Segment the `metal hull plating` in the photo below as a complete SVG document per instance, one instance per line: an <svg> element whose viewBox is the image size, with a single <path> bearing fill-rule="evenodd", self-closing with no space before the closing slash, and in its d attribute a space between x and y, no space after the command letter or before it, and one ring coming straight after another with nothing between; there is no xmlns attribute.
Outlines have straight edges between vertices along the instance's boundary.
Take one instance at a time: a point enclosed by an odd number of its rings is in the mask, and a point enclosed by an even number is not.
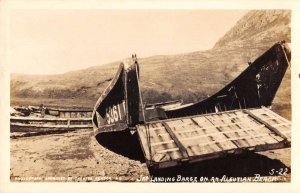
<svg viewBox="0 0 300 193"><path fill-rule="evenodd" d="M121 64L119 68L117 73L110 84L103 93L98 100L96 104L92 115L93 123L94 130L96 134L103 132L119 131L124 130L139 123L139 116L141 109L140 95L138 81L138 65L136 60L132 60Z"/></svg>
<svg viewBox="0 0 300 193"><path fill-rule="evenodd" d="M285 44L281 43L277 43L257 59L244 71L234 80L214 95L202 101L189 106L172 110L166 110L165 112L168 118L172 118L202 114L212 113L225 111L238 109L255 108L263 106L270 106L281 83L283 77L289 64L290 56L291 53Z"/></svg>

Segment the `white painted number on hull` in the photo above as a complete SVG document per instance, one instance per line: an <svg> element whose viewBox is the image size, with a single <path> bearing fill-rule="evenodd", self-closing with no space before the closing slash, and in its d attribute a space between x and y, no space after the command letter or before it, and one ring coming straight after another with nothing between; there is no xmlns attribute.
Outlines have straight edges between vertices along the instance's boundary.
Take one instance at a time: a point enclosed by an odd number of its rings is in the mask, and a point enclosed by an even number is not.
<svg viewBox="0 0 300 193"><path fill-rule="evenodd" d="M123 116L125 111L124 106L123 104L116 104L118 105L111 106L106 109L106 119L108 124L112 124L118 122L122 120L124 116Z"/></svg>

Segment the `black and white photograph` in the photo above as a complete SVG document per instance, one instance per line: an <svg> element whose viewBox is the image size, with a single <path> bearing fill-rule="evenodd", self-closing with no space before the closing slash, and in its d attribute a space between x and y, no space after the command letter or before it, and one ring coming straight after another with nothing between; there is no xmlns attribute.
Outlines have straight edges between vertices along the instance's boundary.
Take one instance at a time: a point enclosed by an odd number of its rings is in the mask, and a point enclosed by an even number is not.
<svg viewBox="0 0 300 193"><path fill-rule="evenodd" d="M5 130L1 136L3 146L3 162L7 175L1 175L1 182L11 188L0 187L0 192L15 192L13 186L20 187L27 184L40 186L44 184L55 189L56 184L64 185L71 190L72 184L97 187L125 185L143 185L143 190L149 191L152 184L166 184L170 187L191 186L196 184L208 186L238 184L247 184L254 187L258 184L288 184L288 190L295 192L296 172L297 164L294 157L299 145L292 141L297 139L297 118L294 112L299 106L295 99L294 80L299 81L300 74L297 70L297 36L295 24L295 7L290 6L226 7L176 6L147 7L143 6L134 7L134 2L127 6L85 8L68 6L56 7L44 5L31 7L17 1L10 3L6 1L1 11L6 13L1 23L5 54L1 67L4 93L1 106L7 113L1 120L1 129Z"/></svg>

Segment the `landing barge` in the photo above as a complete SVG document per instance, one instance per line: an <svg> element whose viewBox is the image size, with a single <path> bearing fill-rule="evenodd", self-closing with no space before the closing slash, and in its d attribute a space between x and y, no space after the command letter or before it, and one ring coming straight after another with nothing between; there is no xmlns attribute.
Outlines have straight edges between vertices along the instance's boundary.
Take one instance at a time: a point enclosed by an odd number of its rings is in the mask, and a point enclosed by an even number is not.
<svg viewBox="0 0 300 193"><path fill-rule="evenodd" d="M235 79L214 95L202 101L192 104L184 105L179 101L149 105L145 105L142 98L139 79L139 67L137 58L134 54L132 59L121 63L117 72L110 84L99 98L93 110L92 119L95 136L103 133L125 131L137 133L148 167L156 169L163 168L217 158L232 154L238 154L250 151L255 152L290 147L291 137L291 123L287 120L270 110L274 98L290 62L291 54L290 50L284 42L278 42L254 61Z"/></svg>

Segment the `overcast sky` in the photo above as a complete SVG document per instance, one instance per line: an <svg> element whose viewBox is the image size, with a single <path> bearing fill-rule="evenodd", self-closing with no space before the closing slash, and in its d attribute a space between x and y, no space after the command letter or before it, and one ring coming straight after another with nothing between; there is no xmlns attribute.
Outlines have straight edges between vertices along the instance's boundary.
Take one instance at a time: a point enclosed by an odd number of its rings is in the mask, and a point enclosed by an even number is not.
<svg viewBox="0 0 300 193"><path fill-rule="evenodd" d="M136 53L138 57L145 57L155 55L160 55L184 53L209 49L213 47L217 40L225 34L247 11L245 10L207 10L13 10L10 15L10 50L11 72L14 73L37 74L56 74L103 64L130 57L132 53Z"/></svg>

